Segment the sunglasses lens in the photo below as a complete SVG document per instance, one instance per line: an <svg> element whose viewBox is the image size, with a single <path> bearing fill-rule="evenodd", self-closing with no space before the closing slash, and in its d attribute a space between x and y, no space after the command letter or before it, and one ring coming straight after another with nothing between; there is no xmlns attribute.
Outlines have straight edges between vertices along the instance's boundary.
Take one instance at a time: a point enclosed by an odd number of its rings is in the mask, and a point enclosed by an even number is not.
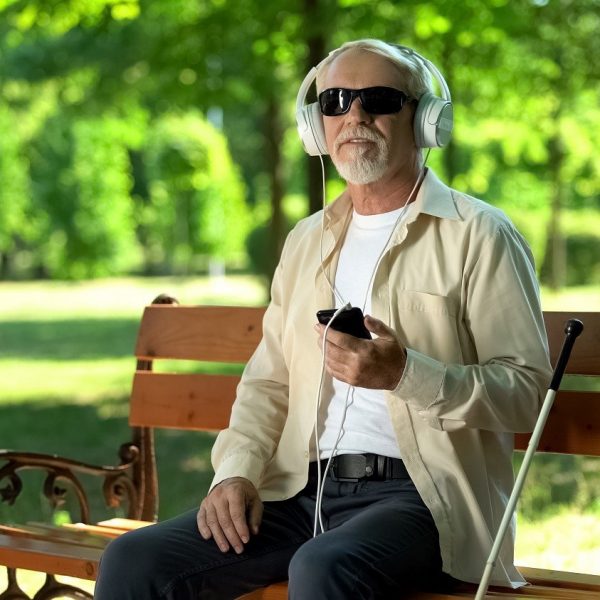
<svg viewBox="0 0 600 600"><path fill-rule="evenodd" d="M324 91L319 95L319 101L322 114L329 116L334 116L344 114L349 110L352 100L352 91L342 88L332 88Z"/></svg>
<svg viewBox="0 0 600 600"><path fill-rule="evenodd" d="M393 114L401 110L407 97L404 93L393 88L385 87L373 87L360 90L360 97L364 110L371 114Z"/></svg>
<svg viewBox="0 0 600 600"><path fill-rule="evenodd" d="M322 114L326 116L334 116L345 114L349 110L352 103L356 97L359 97L363 108L368 114L393 114L401 110L407 98L406 94L393 88L379 86L366 88L359 90L353 90L342 88L331 88L323 91L319 96L319 102Z"/></svg>

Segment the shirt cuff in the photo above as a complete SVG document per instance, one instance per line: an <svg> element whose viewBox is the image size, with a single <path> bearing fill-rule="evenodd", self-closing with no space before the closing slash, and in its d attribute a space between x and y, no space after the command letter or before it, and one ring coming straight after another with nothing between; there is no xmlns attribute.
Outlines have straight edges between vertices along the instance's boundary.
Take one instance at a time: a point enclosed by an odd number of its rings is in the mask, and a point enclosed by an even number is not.
<svg viewBox="0 0 600 600"><path fill-rule="evenodd" d="M254 454L248 452L240 452L231 454L224 459L216 470L209 491L213 489L218 484L227 479L234 477L242 477L249 480L258 490L263 470L263 466Z"/></svg>
<svg viewBox="0 0 600 600"><path fill-rule="evenodd" d="M446 370L445 364L414 350L406 348L406 365L400 381L393 394L407 403L423 417L428 417L427 410L438 401L439 392L442 386Z"/></svg>

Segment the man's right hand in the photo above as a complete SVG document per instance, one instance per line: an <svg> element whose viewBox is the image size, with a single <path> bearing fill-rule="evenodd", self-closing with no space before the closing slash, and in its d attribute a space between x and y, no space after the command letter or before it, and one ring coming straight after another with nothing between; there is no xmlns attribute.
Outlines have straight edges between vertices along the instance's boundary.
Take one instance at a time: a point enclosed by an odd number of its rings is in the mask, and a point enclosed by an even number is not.
<svg viewBox="0 0 600 600"><path fill-rule="evenodd" d="M243 551L244 545L250 538L250 533L257 534L262 517L263 505L256 489L250 481L241 477L233 477L223 481L213 488L201 504L197 516L198 529L204 539L213 538L222 552L226 552L232 547L238 555Z"/></svg>

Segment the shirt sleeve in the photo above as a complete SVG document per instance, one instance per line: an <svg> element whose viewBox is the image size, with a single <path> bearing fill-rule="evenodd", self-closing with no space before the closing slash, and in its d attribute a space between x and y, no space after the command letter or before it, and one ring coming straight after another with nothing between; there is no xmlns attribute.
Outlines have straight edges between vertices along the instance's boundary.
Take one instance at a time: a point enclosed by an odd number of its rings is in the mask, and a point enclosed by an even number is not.
<svg viewBox="0 0 600 600"><path fill-rule="evenodd" d="M446 364L408 347L404 374L393 394L405 402L435 429L450 431L466 427L493 431L514 432L532 431L541 405L543 391L550 381L551 371L548 356L548 349L532 255L525 241L509 223L502 223L474 255L475 259L465 265L463 286L465 302L461 326L466 328L477 355L477 364Z"/></svg>
<svg viewBox="0 0 600 600"><path fill-rule="evenodd" d="M211 459L215 473L210 489L225 479L236 476L247 478L258 488L266 465L273 456L281 435L287 415L289 392L289 375L282 348L282 283L287 242L275 273L271 289L271 299L263 320L263 336L255 352L247 364L238 387L228 428L220 432L212 449Z"/></svg>

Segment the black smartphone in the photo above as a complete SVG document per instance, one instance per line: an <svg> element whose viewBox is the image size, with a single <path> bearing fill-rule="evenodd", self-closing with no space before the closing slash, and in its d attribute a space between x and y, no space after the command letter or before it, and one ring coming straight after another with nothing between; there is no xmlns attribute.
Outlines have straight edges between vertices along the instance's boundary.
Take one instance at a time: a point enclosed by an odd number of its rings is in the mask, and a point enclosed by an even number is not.
<svg viewBox="0 0 600 600"><path fill-rule="evenodd" d="M368 339L373 339L370 333L366 328L364 324L364 317L361 309L357 307L351 307L340 312L333 321L331 328L341 332L349 334L359 338ZM336 309L325 309L317 311L317 319L322 325L327 325L336 311Z"/></svg>

